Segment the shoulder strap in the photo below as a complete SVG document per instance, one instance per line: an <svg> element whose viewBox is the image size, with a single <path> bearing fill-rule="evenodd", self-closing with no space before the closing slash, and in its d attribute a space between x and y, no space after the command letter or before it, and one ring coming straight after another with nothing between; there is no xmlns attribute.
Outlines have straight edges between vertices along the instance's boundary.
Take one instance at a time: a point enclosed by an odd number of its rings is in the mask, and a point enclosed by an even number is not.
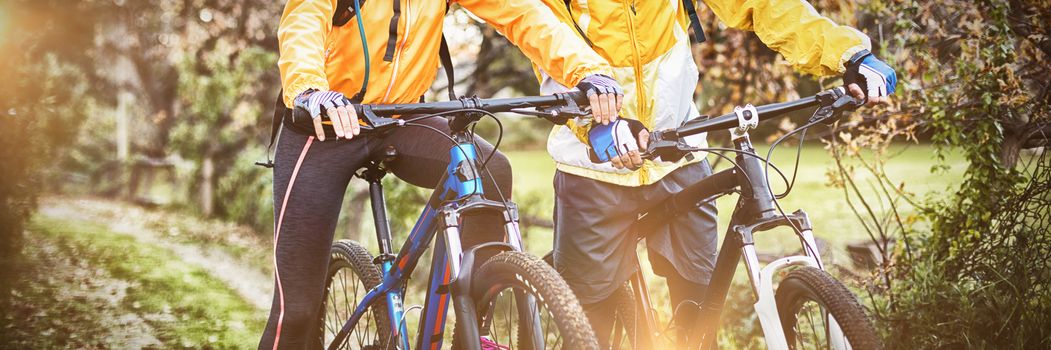
<svg viewBox="0 0 1051 350"><path fill-rule="evenodd" d="M454 90L455 80L454 68L452 64L451 55L445 36L443 32L440 44L439 58L446 74L448 82L448 92L450 100L456 100L457 98Z"/></svg>
<svg viewBox="0 0 1051 350"><path fill-rule="evenodd" d="M447 89L448 95L450 100L456 100L457 96L455 92L455 81L454 67L452 63L451 54L446 37L443 31L440 43L439 54L439 58L442 66L446 74L448 84ZM419 102L422 103L425 101L425 94L419 97ZM449 7L449 3L447 0L445 12L443 15L448 13Z"/></svg>
<svg viewBox="0 0 1051 350"><path fill-rule="evenodd" d="M587 44L593 48L595 46L591 40L590 40L582 29L577 23L573 16L572 11L570 4L570 0L564 0L564 4L566 8L569 15L569 18L578 33L584 40ZM688 1L690 0L683 0Z"/></svg>
<svg viewBox="0 0 1051 350"><path fill-rule="evenodd" d="M389 33L388 42L383 60L390 63L393 59L397 42L398 32L398 24L400 17L400 4L401 0L393 0L393 14L390 21L389 28Z"/></svg>
<svg viewBox="0 0 1051 350"><path fill-rule="evenodd" d="M356 12L353 6L353 0L338 0L338 2L333 15L332 22L334 27L341 27L350 21L356 14ZM363 6L366 0L359 0L359 6Z"/></svg>
<svg viewBox="0 0 1051 350"><path fill-rule="evenodd" d="M274 145L278 134L280 130L281 122L288 109L284 104L283 99L283 89L278 94L275 104L272 120L270 138L266 152L266 162L257 162L254 164L268 168L274 168L274 163L270 152Z"/></svg>
<svg viewBox="0 0 1051 350"><path fill-rule="evenodd" d="M706 36L701 25L696 9L694 5L694 0L682 0L684 8L685 9L690 22L690 27L693 28L694 35L694 39L696 43L702 43L706 41Z"/></svg>

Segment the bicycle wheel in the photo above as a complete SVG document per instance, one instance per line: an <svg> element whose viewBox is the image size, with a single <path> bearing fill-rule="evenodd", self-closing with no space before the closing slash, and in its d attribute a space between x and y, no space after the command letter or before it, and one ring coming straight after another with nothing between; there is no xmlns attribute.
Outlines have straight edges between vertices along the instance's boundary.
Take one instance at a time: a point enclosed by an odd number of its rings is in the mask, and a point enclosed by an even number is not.
<svg viewBox="0 0 1051 350"><path fill-rule="evenodd" d="M372 256L356 242L345 240L334 242L331 252L328 274L320 316L320 331L321 343L327 348L365 295L381 282L381 271L373 264ZM339 348L367 350L382 349L395 349L396 345L391 340L390 328L385 302L380 301L375 303L368 309L350 332Z"/></svg>
<svg viewBox="0 0 1051 350"><path fill-rule="evenodd" d="M580 305L573 293L553 268L534 256L521 252L503 252L486 261L473 277L472 296L476 303L480 334L495 347L502 349L598 349L598 344Z"/></svg>
<svg viewBox="0 0 1051 350"><path fill-rule="evenodd" d="M804 267L791 271L781 282L777 289L775 298L782 325L790 349L881 349L882 345L874 329L863 308L856 299L843 285L826 272L812 267ZM839 327L839 332L830 326L833 319Z"/></svg>
<svg viewBox="0 0 1051 350"><path fill-rule="evenodd" d="M636 312L635 297L630 282L625 282L621 287L616 290L612 296L617 302L615 318L610 339L610 345L611 349L636 349L636 337L638 330L636 327L638 321ZM549 252L541 259L549 266L554 267L553 252Z"/></svg>
<svg viewBox="0 0 1051 350"><path fill-rule="evenodd" d="M638 320L636 311L635 296L631 286L630 282L625 282L621 287L616 290L612 296L617 302L617 306L610 344L612 349L634 349L639 348L635 342L638 330L636 327Z"/></svg>

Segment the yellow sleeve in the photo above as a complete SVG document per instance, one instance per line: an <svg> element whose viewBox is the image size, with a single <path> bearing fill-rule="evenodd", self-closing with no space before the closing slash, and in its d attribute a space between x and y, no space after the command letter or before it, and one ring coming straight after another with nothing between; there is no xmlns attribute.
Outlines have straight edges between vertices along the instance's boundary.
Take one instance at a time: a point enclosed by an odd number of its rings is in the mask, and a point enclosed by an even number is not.
<svg viewBox="0 0 1051 350"><path fill-rule="evenodd" d="M517 46L528 58L562 85L571 87L576 85L585 77L592 74L604 74L612 77L612 68L603 58L593 51L583 39L572 29L558 20L548 7L539 0L457 0L462 6L494 27L511 42Z"/></svg>
<svg viewBox="0 0 1051 350"><path fill-rule="evenodd" d="M332 25L331 21L338 0L289 0L286 4L278 29L279 49L278 63L281 75L284 101L286 106L291 106L295 96L309 89L329 90L329 86L325 73L324 55L326 38Z"/></svg>
<svg viewBox="0 0 1051 350"><path fill-rule="evenodd" d="M805 0L705 0L706 5L711 8L718 18L730 27L754 31L766 45L783 55L794 68L805 73L821 76L833 75L843 73L845 69L844 64L852 55L864 49L871 49L870 39L862 33L848 26L839 25L817 13L815 9Z"/></svg>

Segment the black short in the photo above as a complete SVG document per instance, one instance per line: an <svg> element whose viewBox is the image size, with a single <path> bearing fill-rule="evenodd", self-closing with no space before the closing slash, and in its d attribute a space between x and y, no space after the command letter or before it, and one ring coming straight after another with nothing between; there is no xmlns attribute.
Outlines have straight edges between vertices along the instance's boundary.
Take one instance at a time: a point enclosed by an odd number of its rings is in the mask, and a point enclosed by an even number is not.
<svg viewBox="0 0 1051 350"><path fill-rule="evenodd" d="M706 160L676 169L654 184L636 187L620 186L562 172L556 172L554 182L556 201L554 216L555 230L554 256L556 268L575 292L582 304L590 304L604 300L636 271L636 235L631 230L639 212L713 173ZM667 276L675 272L693 283L707 284L713 268L717 249L717 209L712 201L679 216L665 226L649 228L646 243L650 255L660 254L676 271L654 270L658 275Z"/></svg>

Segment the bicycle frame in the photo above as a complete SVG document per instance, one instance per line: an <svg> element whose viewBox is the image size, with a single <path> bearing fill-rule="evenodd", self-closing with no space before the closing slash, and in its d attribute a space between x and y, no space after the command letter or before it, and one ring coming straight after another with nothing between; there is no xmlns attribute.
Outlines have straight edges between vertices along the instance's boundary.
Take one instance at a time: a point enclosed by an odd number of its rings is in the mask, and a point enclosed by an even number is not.
<svg viewBox="0 0 1051 350"><path fill-rule="evenodd" d="M400 349L410 349L402 302L407 282L424 252L437 234L439 243L434 246L430 277L415 349L441 349L446 319L450 298L458 311L457 322L463 332L464 339L478 339L477 317L474 305L469 295L470 278L475 252L482 249L494 249L506 251L522 251L522 246L516 207L512 202L497 202L482 198L482 175L477 168L478 155L470 136L461 130L451 136L458 143L450 148L451 160L442 179L431 196L397 256L392 255L391 236L381 181L385 173L378 162L371 163L361 176L369 182L371 202L380 250L376 260L380 265L383 278L381 283L364 296L328 348L334 350L341 344L369 307L382 300L386 301L392 337L396 337ZM485 211L502 215L504 219L505 243L497 242L483 244L464 251L460 243L460 219L463 213ZM478 350L479 344L467 341L464 348Z"/></svg>
<svg viewBox="0 0 1051 350"><path fill-rule="evenodd" d="M736 126L731 132L735 150L737 167L718 172L680 191L640 216L636 227L655 227L671 220L674 216L693 208L699 203L710 201L739 189L740 195L731 218L726 235L719 249L709 285L699 309L700 318L690 333L688 349L716 349L721 314L736 270L737 261L743 260L750 280L755 302L754 307L760 321L768 349L788 349L775 301L773 278L779 270L794 266L807 266L824 269L813 234L811 222L805 212L800 210L783 216L776 206L766 178L766 172L750 141L747 130L756 126L760 114L781 114L820 104L829 109L820 112L832 114L832 101L840 95L819 95L791 102L762 106L735 109L736 116L732 114L701 121L670 132L673 138L683 137L711 130ZM754 245L754 234L782 226L792 226L798 233L804 254L784 257L761 266ZM656 324L644 277L640 268L629 281L636 296L636 315L641 315L643 332L635 332L638 348L651 349L656 345ZM832 316L828 315L833 348L847 349L840 327ZM634 232L648 232L637 228ZM646 237L639 235L639 242ZM636 316L636 325L641 320Z"/></svg>
<svg viewBox="0 0 1051 350"><path fill-rule="evenodd" d="M429 117L458 113L450 123L453 145L450 149L450 163L397 256L393 255L391 236L381 181L386 173L378 161L370 162L358 176L369 182L371 204L380 253L375 260L382 270L382 282L364 296L338 333L334 337L329 349L335 349L342 343L369 307L382 300L386 302L392 335L398 337L397 344L402 349L410 349L404 318L403 299L407 282L423 254L436 235L441 244L435 244L426 299L415 348L441 348L446 313L451 299L457 313L457 325L463 332L463 339L478 339L477 314L470 295L471 279L475 252L482 250L523 251L516 205L511 202L498 202L483 198L482 174L478 168L478 155L467 127L487 113L510 112L535 116L562 125L570 118L590 115L582 106L587 106L588 98L584 92L574 91L543 96L491 99L464 97L448 101L400 104L352 104L357 116L365 123L361 128L363 132L374 132L407 125L407 120L390 118L396 116L425 115ZM476 212L487 212L504 217L505 241L480 244L465 251L460 243L460 219L463 214ZM290 119L284 119L285 126L295 129L313 130L312 118L303 108L293 108ZM526 297L523 303L517 303L521 315L535 315L532 324L540 325L534 298ZM464 347L470 350L480 350L478 342L465 342ZM539 334L524 334L531 339L542 340Z"/></svg>
<svg viewBox="0 0 1051 350"><path fill-rule="evenodd" d="M740 188L741 192L725 237L719 250L709 285L699 311L700 318L690 334L701 335L690 337L689 349L715 349L721 313L730 289L738 261L743 260L747 270L755 299L754 307L760 321L768 349L788 349L774 298L773 277L780 270L793 266L811 266L819 269L823 266L816 247L809 218L801 209L784 217L775 210L768 187L763 179L763 169L748 138L744 136L734 141L736 149L752 155L739 154L735 159L742 169L733 168L717 172L664 201L657 209L644 214L636 224L640 227L653 227L690 208L676 203L695 203L712 200ZM764 266L760 264L754 245L754 234L774 228L793 225L800 230L800 242L803 247L804 255L782 257ZM640 349L656 348L656 325L644 278L640 269L630 281L636 296L636 308L640 312L643 332L635 332ZM833 332L839 327L831 320Z"/></svg>

